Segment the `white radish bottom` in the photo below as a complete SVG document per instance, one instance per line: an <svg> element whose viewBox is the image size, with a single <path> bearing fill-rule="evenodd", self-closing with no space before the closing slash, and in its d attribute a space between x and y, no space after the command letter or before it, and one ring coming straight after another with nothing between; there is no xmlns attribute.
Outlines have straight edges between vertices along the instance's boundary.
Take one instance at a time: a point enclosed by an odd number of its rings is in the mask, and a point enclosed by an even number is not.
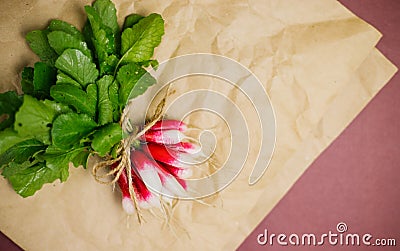
<svg viewBox="0 0 400 251"><path fill-rule="evenodd" d="M140 208L144 209L157 208L161 208L161 205L158 197L152 194L151 196L146 199L148 200L139 200L138 203Z"/></svg>
<svg viewBox="0 0 400 251"><path fill-rule="evenodd" d="M122 205L125 212L130 215L135 213L136 212L134 204L130 197L124 197L122 200Z"/></svg>

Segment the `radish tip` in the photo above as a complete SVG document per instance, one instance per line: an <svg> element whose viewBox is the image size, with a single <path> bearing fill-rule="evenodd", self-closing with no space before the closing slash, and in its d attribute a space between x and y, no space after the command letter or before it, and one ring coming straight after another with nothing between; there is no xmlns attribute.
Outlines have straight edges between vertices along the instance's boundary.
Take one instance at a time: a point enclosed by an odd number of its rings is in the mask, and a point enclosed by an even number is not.
<svg viewBox="0 0 400 251"><path fill-rule="evenodd" d="M132 215L133 214L136 212L135 207L132 200L130 199L132 198L126 197L122 199L122 205L124 210L128 215Z"/></svg>

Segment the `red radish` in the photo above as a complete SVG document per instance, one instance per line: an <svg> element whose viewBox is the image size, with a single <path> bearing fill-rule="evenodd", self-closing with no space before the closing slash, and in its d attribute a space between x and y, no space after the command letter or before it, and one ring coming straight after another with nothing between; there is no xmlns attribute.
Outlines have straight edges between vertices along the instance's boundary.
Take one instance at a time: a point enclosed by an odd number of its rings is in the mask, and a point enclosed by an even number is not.
<svg viewBox="0 0 400 251"><path fill-rule="evenodd" d="M158 171L160 179L163 185L163 192L170 196L184 196L186 195L185 186L184 188L180 182L179 182L175 176L171 174L166 170L165 170L163 166L159 165L159 167ZM185 185L186 187L186 182Z"/></svg>
<svg viewBox="0 0 400 251"><path fill-rule="evenodd" d="M156 163L152 160L147 157L142 151L134 150L132 150L130 158L131 158L131 162L136 168L140 176L146 185L147 186L156 191L161 191L162 185L161 181L158 175L158 170L157 172L158 167Z"/></svg>
<svg viewBox="0 0 400 251"><path fill-rule="evenodd" d="M158 164L163 166L165 170L166 170L177 178L183 179L191 177L193 174L193 173L192 169L188 168L179 168L163 163L158 163Z"/></svg>
<svg viewBox="0 0 400 251"><path fill-rule="evenodd" d="M131 152L131 160L134 165L138 171L144 182L143 187L147 186L154 189L155 191L163 193L163 192L167 192L171 195L175 195L184 196L185 191L180 184L176 180L174 176L169 173L165 170L153 160L147 157L147 155L141 151L136 150Z"/></svg>
<svg viewBox="0 0 400 251"><path fill-rule="evenodd" d="M146 143L148 144L142 148L144 148L146 152L148 152L150 156L156 160L175 167L182 168L189 168L193 162L189 161L194 161L191 155L186 153L181 152L169 149L165 146L160 144L150 143Z"/></svg>
<svg viewBox="0 0 400 251"><path fill-rule="evenodd" d="M187 188L187 184L185 180L180 178L176 178L177 181L186 191L188 187Z"/></svg>
<svg viewBox="0 0 400 251"><path fill-rule="evenodd" d="M123 196L122 203L123 208L127 214L132 214L136 212L135 207L130 195L129 188L128 179L126 173L123 171L119 177L117 181ZM111 167L113 169L114 169L118 166L119 162L115 162Z"/></svg>
<svg viewBox="0 0 400 251"><path fill-rule="evenodd" d="M158 131L152 130L148 130L143 136L142 134L141 140L147 141L148 142L152 142L162 144L176 144L180 142L187 137L180 131L178 130L156 130Z"/></svg>
<svg viewBox="0 0 400 251"><path fill-rule="evenodd" d="M156 207L160 208L161 206L158 198L149 190L145 184L137 175L133 169L132 171L132 179L133 185L135 192L136 197L138 200L139 207L142 208L146 209L147 208Z"/></svg>
<svg viewBox="0 0 400 251"><path fill-rule="evenodd" d="M174 167L164 163L158 163L162 168L174 176L176 179L185 190L187 190L187 185L185 180L184 179L192 176L193 172L191 169L183 169Z"/></svg>
<svg viewBox="0 0 400 251"><path fill-rule="evenodd" d="M168 145L168 148L178 151L192 154L196 154L200 152L201 149L199 145L189 142L179 142L179 143Z"/></svg>
<svg viewBox="0 0 400 251"><path fill-rule="evenodd" d="M187 126L184 122L176 120L161 120L157 122L149 129L154 131L159 130L178 130L183 132L183 131L187 130Z"/></svg>

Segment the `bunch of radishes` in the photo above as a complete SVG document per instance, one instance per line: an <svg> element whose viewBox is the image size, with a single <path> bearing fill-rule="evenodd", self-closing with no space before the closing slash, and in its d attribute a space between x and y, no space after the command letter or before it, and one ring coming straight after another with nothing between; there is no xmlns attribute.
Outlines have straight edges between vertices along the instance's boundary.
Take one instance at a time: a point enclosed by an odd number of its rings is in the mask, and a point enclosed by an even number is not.
<svg viewBox="0 0 400 251"><path fill-rule="evenodd" d="M136 208L140 209L161 208L163 202L171 202L173 198L180 197L184 197L187 193L187 185L185 179L191 176L193 172L192 168L197 162L198 158L201 154L199 144L195 141L184 134L188 128L184 122L176 120L159 120L140 137L140 145L131 148L130 155L130 172L122 172L117 181L123 196L122 203L125 213L132 214L136 212ZM116 168L119 162L112 164L111 168ZM131 196L130 188L133 188L133 195ZM129 179L127 173L132 174Z"/></svg>

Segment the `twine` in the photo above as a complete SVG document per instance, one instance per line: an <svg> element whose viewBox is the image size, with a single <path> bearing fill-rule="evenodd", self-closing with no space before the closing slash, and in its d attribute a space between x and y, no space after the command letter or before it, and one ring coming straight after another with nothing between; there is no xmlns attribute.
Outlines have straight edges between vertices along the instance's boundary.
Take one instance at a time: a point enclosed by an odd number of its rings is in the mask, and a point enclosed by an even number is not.
<svg viewBox="0 0 400 251"><path fill-rule="evenodd" d="M130 196L134 203L138 218L139 224L141 221L141 215L136 196L134 196L135 192L132 184L132 173L130 157L131 147L132 143L137 140L143 135L156 123L162 118L164 109L169 92L170 85L168 85L164 96L157 106L153 116L147 122L141 131L138 132L138 127L131 128L132 126L127 118L129 113L129 104L124 110L121 116L120 123L121 127L127 129L129 133L128 137L121 140L120 145L117 150L117 157L115 158L108 156L94 165L92 169L92 174L96 182L107 185L114 185L118 180L121 174L125 171L127 176ZM118 166L110 170L106 170L115 163L119 162ZM114 176L112 180L106 179L113 176Z"/></svg>

